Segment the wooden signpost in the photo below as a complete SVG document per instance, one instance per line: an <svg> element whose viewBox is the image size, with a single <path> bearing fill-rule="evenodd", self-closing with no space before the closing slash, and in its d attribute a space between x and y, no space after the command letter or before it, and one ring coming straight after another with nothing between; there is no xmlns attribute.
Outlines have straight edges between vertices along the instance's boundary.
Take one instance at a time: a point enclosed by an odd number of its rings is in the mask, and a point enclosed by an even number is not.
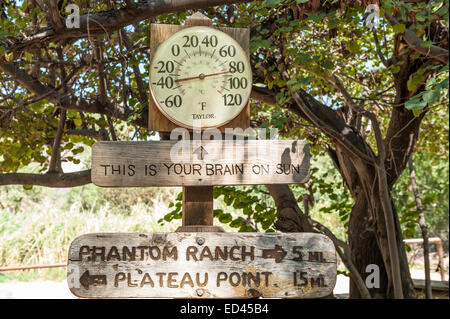
<svg viewBox="0 0 450 319"><path fill-rule="evenodd" d="M309 178L309 145L304 141L274 140L184 140L180 141L125 142L96 142L92 149L92 182L101 187L183 186L182 226L174 233L137 234L133 233L89 234L78 237L69 248L68 277L69 288L76 296L90 298L244 298L265 297L288 298L315 298L327 296L332 292L336 281L336 255L333 243L324 235L312 233L225 233L222 228L213 225L213 185L289 184L305 183ZM200 120L201 127L217 127L222 133L226 127L246 129L249 125L249 99L251 88L251 68L248 60L249 50L249 29L223 28L211 28L213 22L201 14L197 13L185 21L185 26L151 25L151 61L150 74L149 131L168 132L181 125L192 132Z"/></svg>
<svg viewBox="0 0 450 319"><path fill-rule="evenodd" d="M250 233L162 233L140 234L109 233L89 234L78 237L72 244L69 250L69 279L74 281L71 290L78 297L105 298L126 298L141 297L164 298L250 298L258 297L275 298L316 298L326 296L332 292L336 278L336 256L333 243L325 235L309 233L272 234Z"/></svg>

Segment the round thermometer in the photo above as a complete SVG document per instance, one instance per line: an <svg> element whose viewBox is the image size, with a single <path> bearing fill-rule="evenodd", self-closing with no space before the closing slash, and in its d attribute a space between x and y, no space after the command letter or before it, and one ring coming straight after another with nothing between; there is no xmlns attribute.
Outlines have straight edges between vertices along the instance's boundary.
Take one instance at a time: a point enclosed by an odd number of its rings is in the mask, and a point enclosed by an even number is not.
<svg viewBox="0 0 450 319"><path fill-rule="evenodd" d="M201 26L196 26L183 29L175 33L159 45L154 55L151 63L150 78L151 93L159 109L165 116L178 125L189 128L200 126L204 128L218 127L227 123L237 116L247 104L250 95L252 83L252 73L246 52L242 48L233 38L222 32L212 28Z"/></svg>

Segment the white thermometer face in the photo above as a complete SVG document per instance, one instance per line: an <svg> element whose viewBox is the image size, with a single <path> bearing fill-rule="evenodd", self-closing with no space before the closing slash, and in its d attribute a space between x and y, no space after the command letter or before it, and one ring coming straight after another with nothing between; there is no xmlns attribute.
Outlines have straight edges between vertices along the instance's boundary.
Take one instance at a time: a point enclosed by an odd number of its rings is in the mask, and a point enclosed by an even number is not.
<svg viewBox="0 0 450 319"><path fill-rule="evenodd" d="M246 53L236 41L227 34L212 28L199 26L186 28L175 33L158 47L151 62L150 79L151 92L158 107L165 116L178 125L189 128L195 125L206 128L222 126L237 116L247 104L250 95L252 83L252 71Z"/></svg>

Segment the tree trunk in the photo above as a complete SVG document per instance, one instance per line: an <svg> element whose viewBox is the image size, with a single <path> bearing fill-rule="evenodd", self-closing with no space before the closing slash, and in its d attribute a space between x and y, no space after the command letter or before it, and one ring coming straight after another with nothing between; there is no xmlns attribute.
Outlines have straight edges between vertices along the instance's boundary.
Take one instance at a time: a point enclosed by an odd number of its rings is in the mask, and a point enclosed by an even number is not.
<svg viewBox="0 0 450 319"><path fill-rule="evenodd" d="M360 159L350 154L341 147L337 147L335 151L330 148L328 152L334 163L340 172L352 195L354 203L350 217L348 229L348 238L351 254L351 258L361 277L365 280L370 273L366 273L366 267L371 264L379 266L379 287L374 287L369 289L372 298L394 298L392 279L392 273L385 217L378 188L377 173L375 167L365 163ZM408 264L399 222L391 194L391 189L388 189L392 205L400 267L400 274L404 298L411 298L415 296L412 280L410 276ZM350 298L361 298L359 291L351 279L350 290Z"/></svg>
<svg viewBox="0 0 450 319"><path fill-rule="evenodd" d="M293 193L287 184L268 184L266 186L274 200L277 208L277 220L275 224L275 228L283 232L312 232L314 231L307 219L299 207Z"/></svg>
<svg viewBox="0 0 450 319"><path fill-rule="evenodd" d="M368 288L373 298L393 298L393 291L389 255L389 251L384 220L384 215L381 206L376 207L373 213L368 206L369 200L362 194L357 197L351 213L348 232L348 239L350 247L352 260L358 270L360 275L365 278L370 274L366 272L366 267L371 264L377 265L380 271L379 275L379 287ZM415 294L405 251L397 214L395 212L396 236L400 263L401 279L404 298L414 298ZM350 286L350 298L362 298L355 284L351 279ZM377 198L374 193L370 201L373 203L379 203L381 199Z"/></svg>
<svg viewBox="0 0 450 319"><path fill-rule="evenodd" d="M351 258L363 280L367 277L366 269L367 265L372 264L378 265L380 270L379 288L370 288L369 291L371 294L372 298L382 298L385 294L388 288L388 278L381 253L376 239L375 222L368 212L368 202L364 195L360 195L355 201L350 217L348 229L348 239L351 252ZM354 281L350 279L350 298L361 298L359 291Z"/></svg>

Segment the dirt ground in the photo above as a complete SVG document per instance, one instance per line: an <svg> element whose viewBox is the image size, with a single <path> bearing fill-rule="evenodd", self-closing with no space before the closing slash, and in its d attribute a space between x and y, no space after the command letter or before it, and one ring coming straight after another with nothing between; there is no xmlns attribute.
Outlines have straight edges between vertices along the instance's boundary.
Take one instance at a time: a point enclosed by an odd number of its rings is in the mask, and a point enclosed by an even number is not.
<svg viewBox="0 0 450 319"><path fill-rule="evenodd" d="M76 298L69 290L66 282L44 281L36 281L32 282L9 282L0 284L0 299L34 299L38 298L43 299L74 299ZM337 277L337 281L334 290L334 294L337 298L342 299L348 298L349 290L349 278L340 274ZM417 270L413 269L411 272L414 279L424 279L424 274L423 270ZM432 272L431 276L432 280L440 280L440 276L439 272ZM446 280L448 280L448 271L447 273Z"/></svg>
<svg viewBox="0 0 450 319"><path fill-rule="evenodd" d="M43 299L76 299L77 297L72 294L69 290L66 282L44 281L35 281L33 282L14 282L0 283L0 299L34 299L38 298ZM348 298L349 284L348 276L338 275L334 293L337 298L343 299Z"/></svg>
<svg viewBox="0 0 450 319"><path fill-rule="evenodd" d="M407 252L408 262L413 269L424 269L424 258L422 249L415 248L411 252ZM437 252L430 252L430 268L431 274L436 273L440 274L439 261L439 257ZM448 281L449 267L449 253L444 252L443 260L444 268L447 278Z"/></svg>

